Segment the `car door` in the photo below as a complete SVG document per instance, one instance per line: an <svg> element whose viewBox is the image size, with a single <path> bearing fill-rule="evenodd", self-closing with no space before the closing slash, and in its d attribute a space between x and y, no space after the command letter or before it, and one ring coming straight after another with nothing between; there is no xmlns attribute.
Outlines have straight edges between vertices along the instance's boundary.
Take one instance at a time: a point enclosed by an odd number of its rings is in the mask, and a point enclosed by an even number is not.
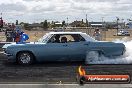
<svg viewBox="0 0 132 88"><path fill-rule="evenodd" d="M38 60L52 61L59 61L68 60L68 56L69 52L67 51L69 51L69 47L66 45L68 44L62 43L58 40L58 38L61 39L59 38L60 36L61 35L56 35L58 34L54 35L50 38L48 42L42 46L41 47L40 49L42 54L39 54L42 56L38 56L42 58ZM55 40L56 38L57 38L57 40Z"/></svg>
<svg viewBox="0 0 132 88"><path fill-rule="evenodd" d="M67 47L69 47L69 57L71 61L83 61L85 59L86 55L86 51L88 48L89 42L81 41L83 42L75 42L69 43L68 42Z"/></svg>
<svg viewBox="0 0 132 88"><path fill-rule="evenodd" d="M67 54L66 52L68 58L72 61L80 61L84 60L86 56L86 52L88 48L89 42L86 42L85 40L81 35L77 34L73 34L69 35L69 36L73 37L67 40L70 42L65 43L65 46L67 47L65 47L67 51L66 50ZM69 38L68 36L67 38Z"/></svg>
<svg viewBox="0 0 132 88"><path fill-rule="evenodd" d="M41 60L52 61L63 61L68 60L69 48L67 45L68 44L60 43L48 43L42 48L44 49L43 52L45 54L42 55L43 59Z"/></svg>

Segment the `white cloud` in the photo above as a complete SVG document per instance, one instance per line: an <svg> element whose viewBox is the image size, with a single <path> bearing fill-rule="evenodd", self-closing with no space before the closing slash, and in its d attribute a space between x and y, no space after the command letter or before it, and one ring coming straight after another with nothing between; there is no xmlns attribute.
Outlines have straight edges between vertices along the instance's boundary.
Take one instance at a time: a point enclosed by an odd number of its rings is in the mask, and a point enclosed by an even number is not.
<svg viewBox="0 0 132 88"><path fill-rule="evenodd" d="M89 18L91 18L94 20L100 21L100 20L103 15L106 19L109 18L110 21L112 16L114 20L115 19L114 17L119 16L120 17L124 17L124 19L127 19L132 13L132 4L131 0L4 0L0 2L0 11L4 13L10 13L10 14L6 14L5 19L8 19L8 16L10 15L16 19L17 18L19 17L17 15L21 16L19 15L23 14L22 15L20 18L20 20L22 20L24 19L28 21L33 21L30 19L36 19L34 18L35 16L39 17L39 19L53 18L57 18L59 20L66 19L66 15L67 16L71 19L68 20L72 20L76 18L85 18L85 14L87 13ZM16 18L15 17L16 16L17 16Z"/></svg>
<svg viewBox="0 0 132 88"><path fill-rule="evenodd" d="M7 12L14 11L22 11L26 10L26 6L24 6L24 5L20 3L15 3L17 4L2 4L0 5L0 9L2 12L6 12L9 11Z"/></svg>

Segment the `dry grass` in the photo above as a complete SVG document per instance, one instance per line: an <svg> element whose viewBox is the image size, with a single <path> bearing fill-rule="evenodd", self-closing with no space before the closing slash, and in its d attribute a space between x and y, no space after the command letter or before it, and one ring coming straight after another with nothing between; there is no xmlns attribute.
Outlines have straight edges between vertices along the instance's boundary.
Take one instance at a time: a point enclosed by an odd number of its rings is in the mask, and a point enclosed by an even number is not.
<svg viewBox="0 0 132 88"><path fill-rule="evenodd" d="M5 38L5 33L4 32L0 32L0 42L3 41L5 41L6 37Z"/></svg>
<svg viewBox="0 0 132 88"><path fill-rule="evenodd" d="M27 40L33 42L36 41L44 35L50 31L24 31L25 33L29 35L29 40Z"/></svg>
<svg viewBox="0 0 132 88"><path fill-rule="evenodd" d="M108 29L110 30L106 31L106 39L104 40L109 41L113 41L113 40L125 38L125 39L130 40L132 39L132 30L129 30L130 36L115 36L115 35L117 31L118 30L113 29L113 30Z"/></svg>
<svg viewBox="0 0 132 88"><path fill-rule="evenodd" d="M132 30L129 30L131 36L113 36L116 34L116 30L115 29L111 30L110 29L107 31L101 31L102 36L102 40L105 41L112 41L117 39L121 39L124 38L128 40L132 40ZM28 42L31 41L32 42L36 41L44 35L49 32L51 31L29 31L25 30L24 32L29 35L29 39ZM5 38L4 33L0 33L0 41L5 41ZM93 35L94 31L95 30L91 30L90 33L91 37ZM87 31L81 30L82 32L86 32Z"/></svg>

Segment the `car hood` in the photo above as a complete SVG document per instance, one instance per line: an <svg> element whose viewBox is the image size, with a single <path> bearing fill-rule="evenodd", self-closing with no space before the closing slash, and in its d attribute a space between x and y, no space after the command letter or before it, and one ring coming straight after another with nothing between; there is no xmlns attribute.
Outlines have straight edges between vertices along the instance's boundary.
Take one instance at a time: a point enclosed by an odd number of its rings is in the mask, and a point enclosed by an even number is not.
<svg viewBox="0 0 132 88"><path fill-rule="evenodd" d="M1 48L6 48L13 45L19 46L22 45L31 44L29 45L34 44L44 44L46 43L36 42L29 42L22 44L18 44L15 42L10 43L12 44L6 44Z"/></svg>

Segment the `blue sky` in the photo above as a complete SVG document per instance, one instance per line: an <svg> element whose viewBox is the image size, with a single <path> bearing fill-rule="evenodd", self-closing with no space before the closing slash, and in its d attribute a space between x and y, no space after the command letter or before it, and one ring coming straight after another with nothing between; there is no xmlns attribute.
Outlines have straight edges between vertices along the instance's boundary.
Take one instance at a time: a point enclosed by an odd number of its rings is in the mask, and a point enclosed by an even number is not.
<svg viewBox="0 0 132 88"><path fill-rule="evenodd" d="M44 20L48 20L49 21L53 20L55 21L57 20L61 22L62 21L67 19L68 16L69 23L70 22L74 20L78 20L85 19L86 13L88 16L88 20L91 21L102 21L102 16L104 21L115 21L117 16L118 17L121 19L124 19L124 21L127 21L127 19L132 18L132 1L130 0L3 0L1 1L0 2L0 12L2 12L3 19L7 22L15 22L15 20L19 20L20 23L20 21L33 23L34 22L40 22Z"/></svg>

